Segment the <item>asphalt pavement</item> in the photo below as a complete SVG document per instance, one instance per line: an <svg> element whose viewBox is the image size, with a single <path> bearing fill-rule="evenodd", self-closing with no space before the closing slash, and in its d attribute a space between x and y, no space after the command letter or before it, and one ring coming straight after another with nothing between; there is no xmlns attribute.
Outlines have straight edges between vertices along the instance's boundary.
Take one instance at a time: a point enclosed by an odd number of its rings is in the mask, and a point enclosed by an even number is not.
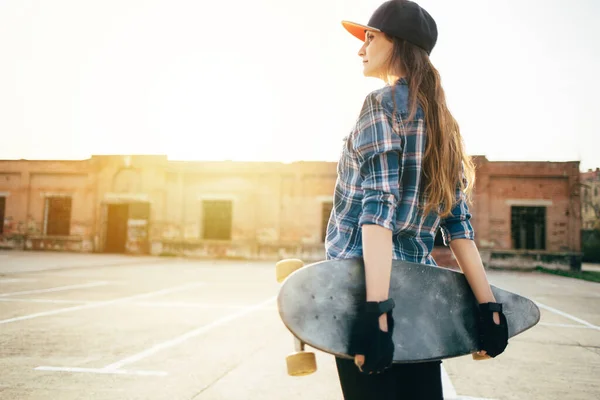
<svg viewBox="0 0 600 400"><path fill-rule="evenodd" d="M274 265L266 262L214 261L111 255L0 251L0 399L47 399L242 400L246 399L287 400L314 399L342 399L333 358L317 351L318 372L305 377L291 377L286 374L285 356L294 351L292 338L279 319L275 301L279 285L275 280ZM487 272L490 283L533 299L542 311L541 323L511 340L506 352L494 360L473 361L470 356L444 360L442 374L446 399L595 399L600 397L600 284L536 272L494 271Z"/></svg>

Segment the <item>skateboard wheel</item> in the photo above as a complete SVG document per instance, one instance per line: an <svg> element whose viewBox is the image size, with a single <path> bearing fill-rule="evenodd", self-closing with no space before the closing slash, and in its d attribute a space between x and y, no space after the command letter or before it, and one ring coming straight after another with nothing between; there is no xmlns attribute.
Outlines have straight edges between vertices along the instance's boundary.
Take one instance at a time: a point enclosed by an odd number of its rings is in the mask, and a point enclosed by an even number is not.
<svg viewBox="0 0 600 400"><path fill-rule="evenodd" d="M279 261L276 265L276 276L277 282L281 282L287 278L290 274L299 269L303 267L304 265L303 261L298 259L287 259Z"/></svg>
<svg viewBox="0 0 600 400"><path fill-rule="evenodd" d="M291 354L286 357L286 360L288 375L293 376L303 376L308 375L314 373L317 369L315 353L311 352L297 352Z"/></svg>

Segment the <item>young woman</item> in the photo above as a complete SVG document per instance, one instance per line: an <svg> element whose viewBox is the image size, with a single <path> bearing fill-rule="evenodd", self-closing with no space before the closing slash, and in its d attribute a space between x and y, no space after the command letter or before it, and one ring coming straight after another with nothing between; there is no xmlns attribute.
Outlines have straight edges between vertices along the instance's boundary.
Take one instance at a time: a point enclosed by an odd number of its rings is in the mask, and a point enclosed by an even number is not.
<svg viewBox="0 0 600 400"><path fill-rule="evenodd" d="M355 258L362 257L364 261L367 293L362 314L354 328L350 346L354 361L335 358L343 394L346 400L443 399L440 361L412 364L391 364L395 345L392 340L394 325L392 310L396 305L388 298L392 258L437 266L431 254L437 230L441 229L445 244L449 245L480 306L479 332L482 351L475 355L481 358L494 357L503 352L507 344L507 327L501 304L497 303L490 288L474 239L467 202L474 183L474 166L464 150L458 125L447 108L439 74L428 58L437 40L437 27L432 17L416 3L403 0L392 0L384 3L376 10L367 25L343 21L343 26L353 35L364 42L358 53L363 63L365 76L379 78L385 83L384 87L369 94L365 100L354 129L345 140L338 166L338 176L334 193L334 205L329 221L325 246L328 259Z"/></svg>

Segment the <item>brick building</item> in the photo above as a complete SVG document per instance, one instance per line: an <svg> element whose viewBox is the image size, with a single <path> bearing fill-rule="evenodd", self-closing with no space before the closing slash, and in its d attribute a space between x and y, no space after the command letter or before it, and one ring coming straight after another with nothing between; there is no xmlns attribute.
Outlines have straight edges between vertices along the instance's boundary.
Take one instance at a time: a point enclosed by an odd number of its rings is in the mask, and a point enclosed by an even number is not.
<svg viewBox="0 0 600 400"><path fill-rule="evenodd" d="M478 247L482 250L484 261L489 266L526 268L539 265L551 267L568 267L574 269L581 269L581 222L579 162L490 162L480 156L476 160L477 166L477 178L475 190L474 203L472 207Z"/></svg>
<svg viewBox="0 0 600 400"><path fill-rule="evenodd" d="M582 228L582 242L583 262L600 263L600 167L594 170L590 169L586 172L581 173L581 186Z"/></svg>
<svg viewBox="0 0 600 400"><path fill-rule="evenodd" d="M315 261L323 258L323 239L336 177L336 164L327 162L266 163L210 162L171 162L164 156L94 156L83 161L48 161L8 160L0 161L0 246L55 250L191 255L206 257L273 259L293 256ZM477 180L472 208L476 240L487 266L517 266L552 265L575 268L580 264L580 242L581 219L579 162L491 162L480 156L475 158L477 166ZM438 247L436 253L443 260L444 250Z"/></svg>
<svg viewBox="0 0 600 400"><path fill-rule="evenodd" d="M600 168L593 170L590 169L586 172L581 173L581 180L582 186L581 191L582 203L581 201L582 211L582 225L583 229L600 229Z"/></svg>

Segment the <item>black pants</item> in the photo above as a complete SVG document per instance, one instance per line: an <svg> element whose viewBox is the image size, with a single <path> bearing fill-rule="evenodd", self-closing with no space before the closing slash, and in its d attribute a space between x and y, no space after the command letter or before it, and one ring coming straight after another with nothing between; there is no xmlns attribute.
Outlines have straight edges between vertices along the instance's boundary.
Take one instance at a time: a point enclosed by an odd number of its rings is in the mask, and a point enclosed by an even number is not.
<svg viewBox="0 0 600 400"><path fill-rule="evenodd" d="M382 374L366 375L361 374L352 360L336 358L336 363L344 400L443 400L441 373L441 361L410 364L395 364Z"/></svg>

